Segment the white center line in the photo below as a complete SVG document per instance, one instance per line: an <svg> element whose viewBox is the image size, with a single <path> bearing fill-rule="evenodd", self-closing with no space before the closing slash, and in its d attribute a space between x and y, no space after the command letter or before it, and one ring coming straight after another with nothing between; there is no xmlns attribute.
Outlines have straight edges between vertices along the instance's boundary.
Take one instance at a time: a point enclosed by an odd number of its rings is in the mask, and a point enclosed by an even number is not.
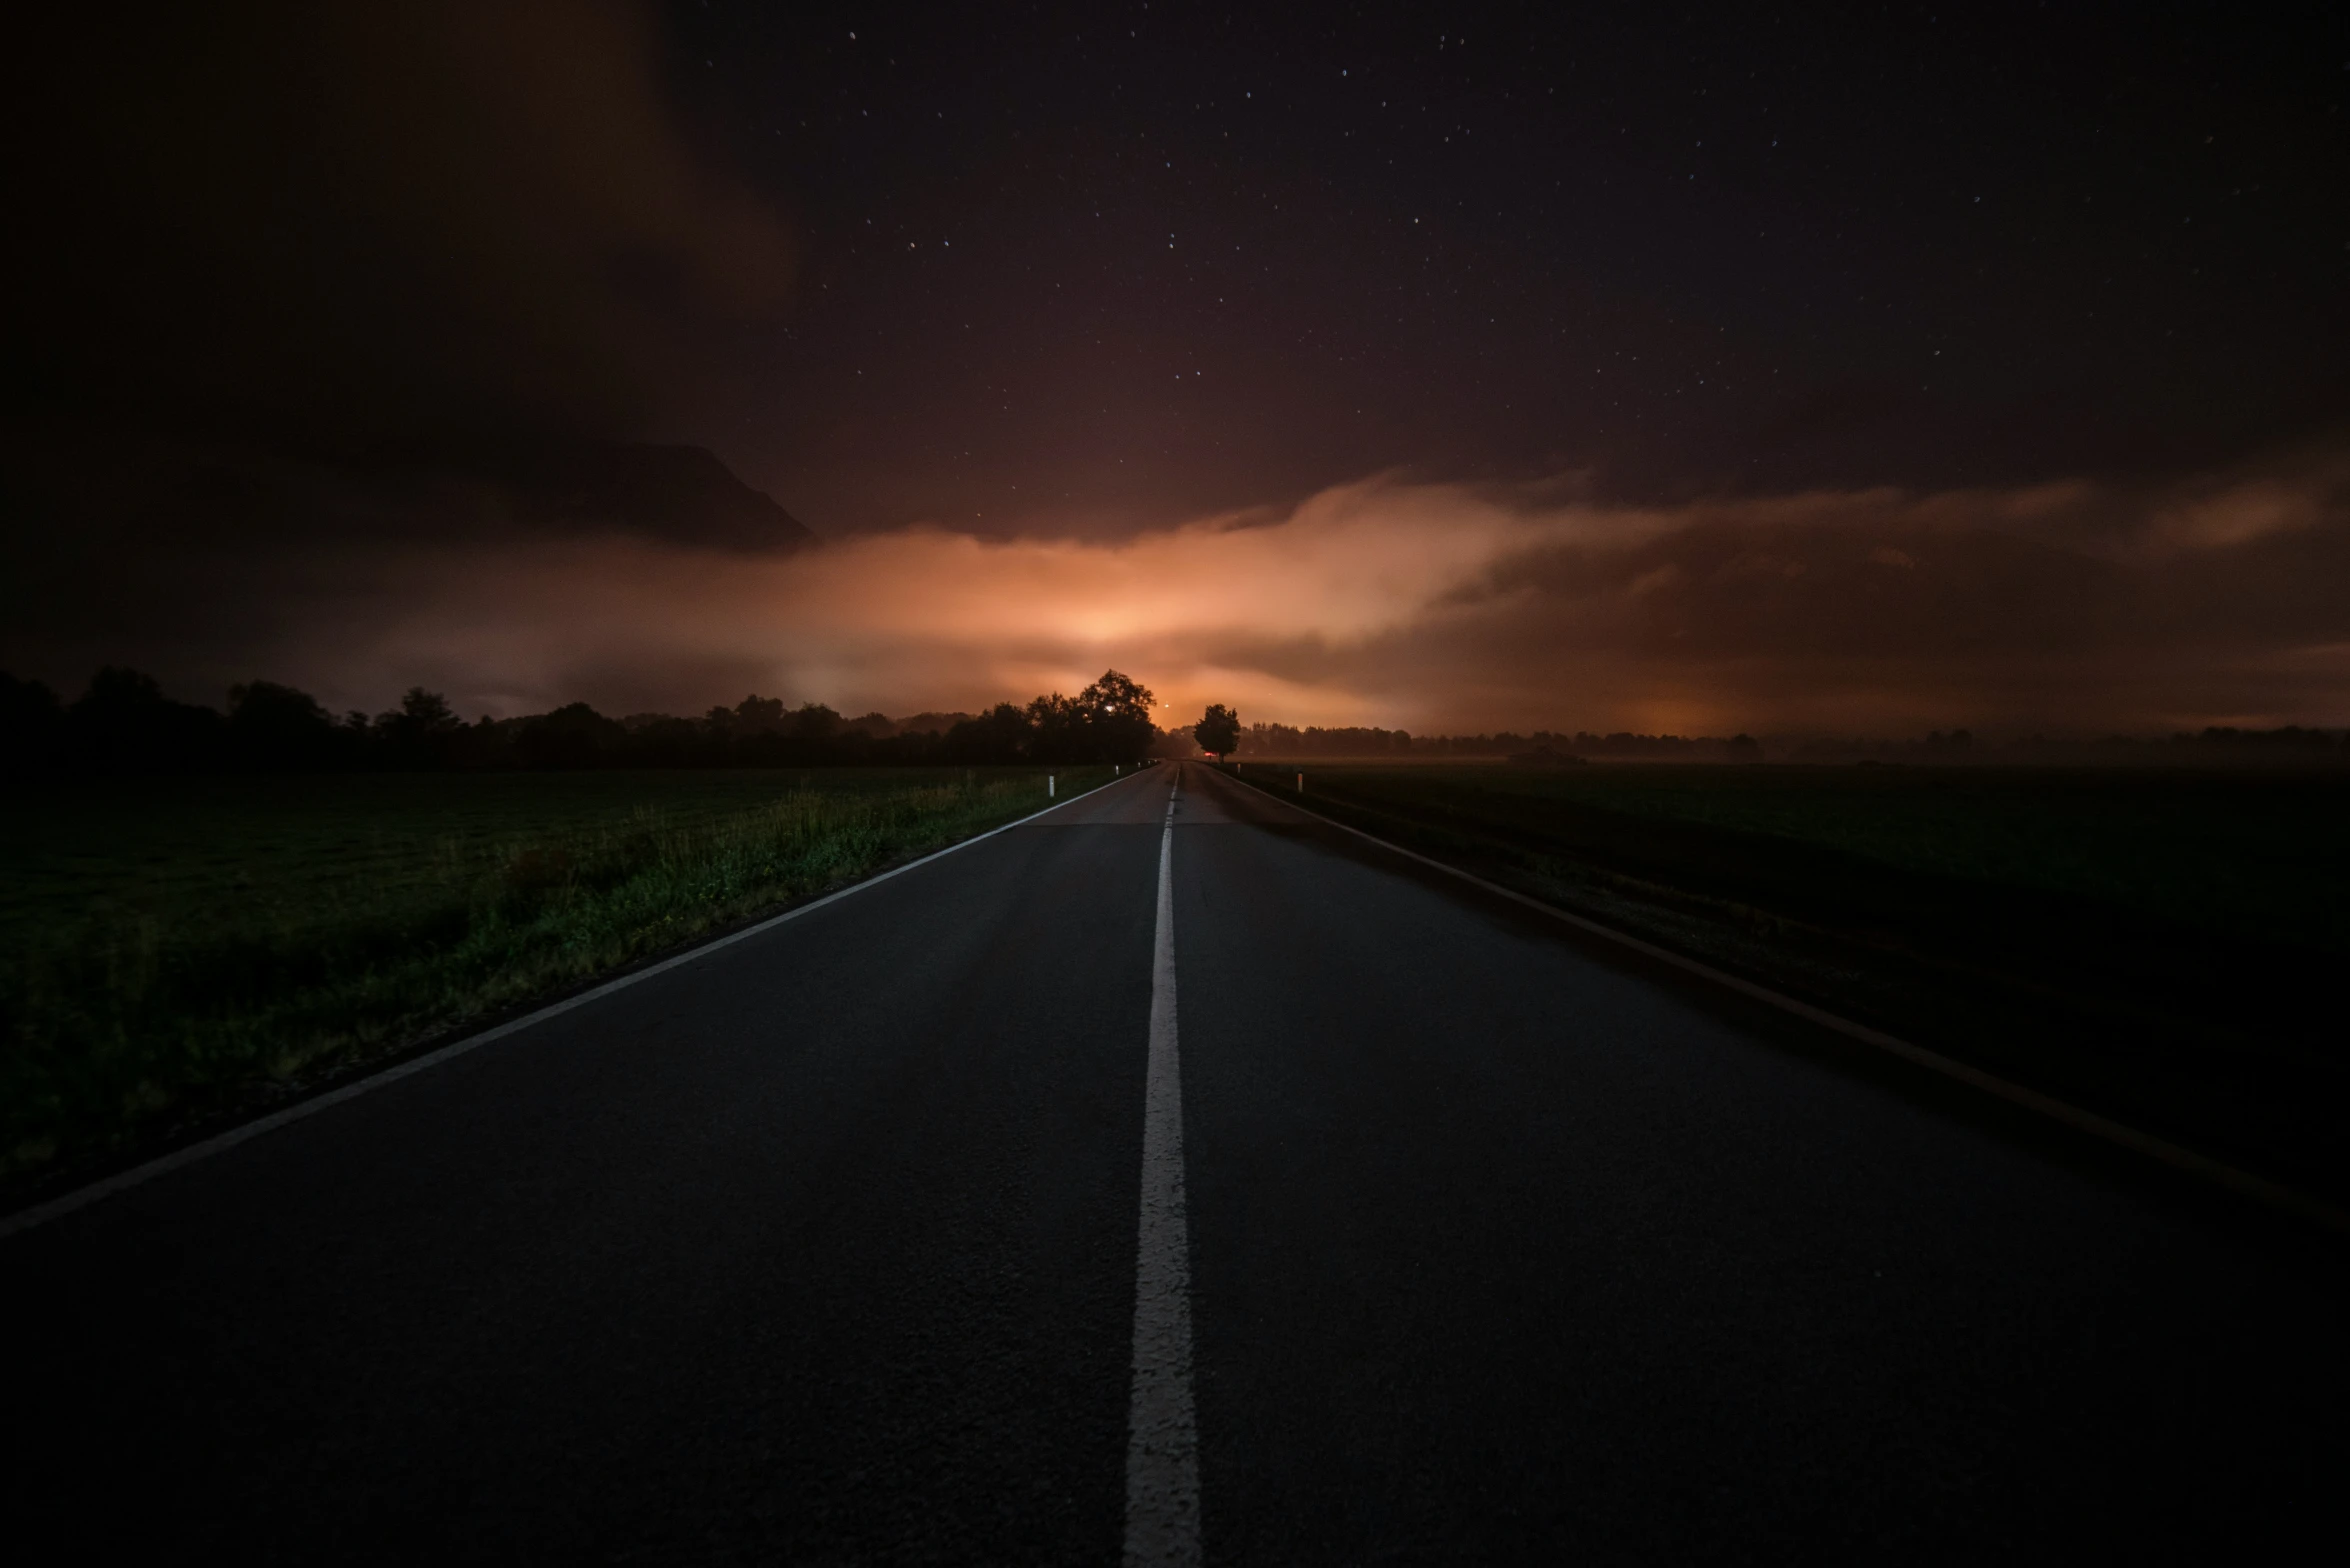
<svg viewBox="0 0 2350 1568"><path fill-rule="evenodd" d="M1124 1561L1129 1567L1200 1564L1199 1482L1192 1380L1192 1350L1171 887L1172 824L1177 793L1171 786L1161 841L1148 1047L1131 1392Z"/></svg>

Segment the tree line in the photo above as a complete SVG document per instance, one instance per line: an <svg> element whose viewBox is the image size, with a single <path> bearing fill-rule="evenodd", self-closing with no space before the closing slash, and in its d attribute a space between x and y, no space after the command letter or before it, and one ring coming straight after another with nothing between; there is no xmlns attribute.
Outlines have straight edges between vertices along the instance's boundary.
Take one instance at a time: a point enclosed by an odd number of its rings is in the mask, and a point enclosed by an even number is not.
<svg viewBox="0 0 2350 1568"><path fill-rule="evenodd" d="M172 699L144 672L109 666L70 704L44 684L0 673L0 772L7 775L404 770L580 769L602 767L750 767L1137 762L1161 742L1150 690L1113 669L1072 697L1054 693L972 714L926 713L898 722L876 712L851 720L825 705L749 695L733 707L715 706L698 718L643 713L617 720L580 701L538 715L464 722L440 693L411 687L397 707L372 716L354 711L338 717L297 687L259 680L231 687L225 709Z"/></svg>

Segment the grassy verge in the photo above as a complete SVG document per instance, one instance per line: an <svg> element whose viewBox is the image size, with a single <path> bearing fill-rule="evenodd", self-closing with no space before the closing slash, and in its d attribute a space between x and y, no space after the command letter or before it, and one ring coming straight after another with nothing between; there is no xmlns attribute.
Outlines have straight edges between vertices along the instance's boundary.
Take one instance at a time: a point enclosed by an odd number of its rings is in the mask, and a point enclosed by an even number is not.
<svg viewBox="0 0 2350 1568"><path fill-rule="evenodd" d="M113 782L51 797L14 797L0 840L0 1178L20 1186L54 1169L130 1152L190 1123L267 1103L305 1084L591 979L761 912L818 894L1045 806L1045 769L868 770L797 773L442 775ZM1110 778L1102 769L1056 769L1062 798Z"/></svg>
<svg viewBox="0 0 2350 1568"><path fill-rule="evenodd" d="M2350 1197L2350 1064L2340 977L2350 961L2350 784L2331 776L1973 769L1782 767L1308 767L1304 805L1434 857L2071 1100L2305 1187ZM1241 774L1281 795L1295 792L1293 765Z"/></svg>

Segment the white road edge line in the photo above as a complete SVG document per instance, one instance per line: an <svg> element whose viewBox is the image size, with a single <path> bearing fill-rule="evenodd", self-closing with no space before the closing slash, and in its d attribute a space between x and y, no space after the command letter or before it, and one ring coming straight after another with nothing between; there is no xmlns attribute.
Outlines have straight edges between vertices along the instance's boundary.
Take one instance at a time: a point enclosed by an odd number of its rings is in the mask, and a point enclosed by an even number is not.
<svg viewBox="0 0 2350 1568"><path fill-rule="evenodd" d="M1193 1568L1202 1561L1197 1443L1192 1378L1192 1343L1172 901L1171 851L1176 789L1171 785L1159 861L1139 1215L1124 1563L1130 1568Z"/></svg>
<svg viewBox="0 0 2350 1568"><path fill-rule="evenodd" d="M2289 1212L2339 1234L2350 1235L2350 1211L2254 1174L1827 1011L1409 849L1275 795L1242 779L1233 779L1278 804L1524 906L1840 1034L2271 1207Z"/></svg>
<svg viewBox="0 0 2350 1568"><path fill-rule="evenodd" d="M0 1219L0 1241L65 1215L454 1058L767 931L1001 833L1008 832L1091 796L1087 790L1012 822L962 840L907 863L606 982L512 1020L179 1149Z"/></svg>

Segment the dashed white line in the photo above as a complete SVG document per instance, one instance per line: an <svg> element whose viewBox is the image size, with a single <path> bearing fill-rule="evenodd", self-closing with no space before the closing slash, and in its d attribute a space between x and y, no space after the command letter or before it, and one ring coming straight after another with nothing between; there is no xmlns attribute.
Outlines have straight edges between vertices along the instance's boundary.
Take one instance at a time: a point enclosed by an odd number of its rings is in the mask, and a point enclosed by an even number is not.
<svg viewBox="0 0 2350 1568"><path fill-rule="evenodd" d="M1124 1563L1130 1568L1191 1568L1201 1562L1199 1479L1192 1377L1192 1346L1171 881L1172 827L1177 791L1171 787L1162 835L1157 896L1152 994L1149 1019L1129 1435Z"/></svg>

